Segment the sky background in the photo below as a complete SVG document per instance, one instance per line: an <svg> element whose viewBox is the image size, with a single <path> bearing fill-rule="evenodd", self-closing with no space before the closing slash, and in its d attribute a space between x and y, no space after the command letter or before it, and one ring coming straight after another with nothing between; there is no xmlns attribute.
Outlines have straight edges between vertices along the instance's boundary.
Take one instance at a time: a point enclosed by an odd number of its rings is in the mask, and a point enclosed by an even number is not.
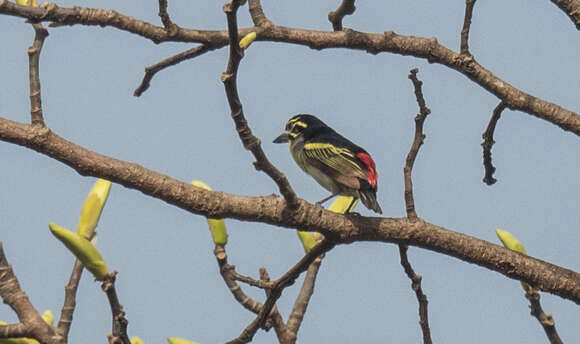
<svg viewBox="0 0 580 344"><path fill-rule="evenodd" d="M524 113L505 110L496 130L493 157L498 182L490 187L483 183L481 135L498 100L456 71L415 58L383 53L376 55L341 49L317 51L302 46L256 41L246 53L238 74L239 92L250 127L261 140L266 154L286 175L299 196L314 203L328 193L296 166L285 146L271 143L293 114L313 113L374 156L379 174L378 200L386 217L404 217L403 166L414 132L413 116L418 112L408 72L418 66L427 105L432 111L425 124L426 139L414 167L415 202L419 216L432 223L498 244L494 229L510 230L534 257L580 272L580 143L578 136ZM199 178L217 190L244 195L267 195L278 192L272 180L252 167L252 155L244 150L234 129L220 77L227 63L227 49L218 50L160 72L140 99L132 96L147 66L194 45L178 43L155 44L143 38L112 28L74 26L51 29L41 56L42 99L46 124L57 134L96 152L129 161L187 182ZM141 337L145 343L163 343L168 336L184 337L203 344L224 342L237 336L254 317L234 300L219 275L205 219L121 186L113 185L98 228L98 247L111 269L119 270L117 289L129 321L129 334ZM0 142L0 239L23 289L41 312L48 308L59 315L74 258L49 232L49 221L75 230L83 201L95 180L29 149ZM334 248L324 259L298 339L299 343L420 343L416 297L399 263L397 245L378 243L355 243ZM578 65L580 58L580 34L565 14L547 0L477 1L468 45L478 62L504 80L526 92L577 112L580 108ZM410 247L409 256L414 269L423 276L423 289L429 300L429 319L434 343L547 343L543 330L530 312L520 284L495 272L431 251ZM356 30L433 37L450 49L458 50L465 1L358 1L355 15L346 17L343 24ZM229 234L228 257L240 273L257 277L259 267L265 266L273 279L281 275L304 254L294 231L261 224L227 220ZM0 116L22 122L29 122L27 47L32 43L33 29L20 18L0 16ZM111 330L109 305L99 285L86 272L80 284L70 343L103 343ZM340 1L262 1L266 16L279 25L331 31L327 15ZM183 27L221 30L227 28L221 2L168 1L172 20ZM542 292L543 310L554 315L561 338L569 344L580 341L580 307L572 302ZM57 1L60 6L87 6L107 8L160 25L156 1ZM286 320L303 279L283 293L278 306ZM259 331L253 343L275 343L274 332ZM10 307L0 304L0 320L17 321ZM239 10L240 28L251 25L246 5ZM263 301L263 291L244 288L250 295ZM375 216L361 205L357 209L362 215Z"/></svg>

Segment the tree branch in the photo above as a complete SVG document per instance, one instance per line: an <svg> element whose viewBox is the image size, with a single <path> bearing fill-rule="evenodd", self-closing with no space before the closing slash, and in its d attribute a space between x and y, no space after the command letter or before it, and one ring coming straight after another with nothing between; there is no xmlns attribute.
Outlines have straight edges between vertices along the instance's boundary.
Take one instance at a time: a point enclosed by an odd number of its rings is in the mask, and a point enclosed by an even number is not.
<svg viewBox="0 0 580 344"><path fill-rule="evenodd" d="M412 82L417 103L419 107L419 113L415 117L415 132L414 139L406 159L406 163L404 169L405 199L407 218L412 221L417 221L418 217L415 209L413 193L412 175L412 171L417 154L425 138L423 131L424 122L431 111L426 105L422 90L422 82L417 78L418 68L413 68L408 76ZM420 323L423 335L423 340L424 344L431 344L432 342L428 323L427 296L422 292L421 283L421 276L416 274L412 268L407 256L408 246L404 244L399 244L400 261L408 277L412 282L412 289L415 291L419 305Z"/></svg>
<svg viewBox="0 0 580 344"><path fill-rule="evenodd" d="M552 0L550 1L559 7L562 11L566 13L571 20L575 25L578 30L580 30L580 1L576 0Z"/></svg>
<svg viewBox="0 0 580 344"><path fill-rule="evenodd" d="M307 272L300 291L295 301L292 311L286 324L294 342L296 341L297 334L300 327L312 295L313 295L316 278L322 261L322 257L317 257L314 261L308 268Z"/></svg>
<svg viewBox="0 0 580 344"><path fill-rule="evenodd" d="M528 288L530 289L526 289L526 297L530 303L531 315L535 317L539 321L543 328L551 344L561 344L563 343L559 336L555 327L555 320L551 314L545 314L541 306L540 301L540 296L538 292L532 288Z"/></svg>
<svg viewBox="0 0 580 344"><path fill-rule="evenodd" d="M425 137L423 133L423 125L426 118L430 113L430 109L426 107L426 106L422 91L422 82L417 77L418 69L416 68L411 70L408 77L412 82L414 87L414 91L419 108L420 113L415 116L415 133L413 142L409 152L406 158L406 164L404 168L405 193L404 191L407 216L409 219L413 220L417 219L417 216L414 203L412 177L412 170L416 157Z"/></svg>
<svg viewBox="0 0 580 344"><path fill-rule="evenodd" d="M43 116L40 85L39 70L39 63L40 55L45 38L48 36L48 31L39 23L32 24L35 32L35 36L33 44L28 48L29 64L29 84L30 82L29 91L30 100L31 124L36 125L45 126Z"/></svg>
<svg viewBox="0 0 580 344"><path fill-rule="evenodd" d="M493 135L495 130L496 125L501 116L501 114L507 105L503 101L498 104L494 110L491 118L485 131L482 135L484 142L481 144L483 148L483 163L485 171L485 175L483 181L488 185L493 185L497 180L493 176L496 169L493 165L492 160L491 148L495 142L493 139Z"/></svg>
<svg viewBox="0 0 580 344"><path fill-rule="evenodd" d="M428 301L426 296L423 292L421 286L422 276L415 273L408 259L407 253L408 247L405 245L399 245L400 260L405 272L412 283L412 288L415 292L419 305L419 313L420 319L419 323L422 331L424 344L431 344L432 342L428 319Z"/></svg>
<svg viewBox="0 0 580 344"><path fill-rule="evenodd" d="M120 303L115 289L116 271L115 271L107 275L101 286L102 290L106 293L110 306L112 314L112 329L111 334L109 337L109 344L131 344L127 332L128 321L125 317L125 313L121 304Z"/></svg>
<svg viewBox="0 0 580 344"><path fill-rule="evenodd" d="M193 213L212 218L232 218L245 221L266 223L282 227L318 232L338 243L349 243L357 241L372 241L403 244L420 247L445 254L493 270L513 279L524 281L540 289L573 301L580 304L580 274L528 256L524 256L489 242L443 228L422 220L414 221L404 218L354 217L333 213L299 199L300 212L287 212L285 201L274 196L251 197L204 190L135 164L122 161L93 152L60 137L48 129L19 123L0 117L0 140L24 146L60 161L76 170L80 174L103 178L159 199Z"/></svg>
<svg viewBox="0 0 580 344"><path fill-rule="evenodd" d="M0 325L0 339L19 338L26 337L30 337L30 332L28 327L22 323L18 323L16 324L12 324ZM10 340L6 343L10 344Z"/></svg>
<svg viewBox="0 0 580 344"><path fill-rule="evenodd" d="M354 4L356 0L342 0L342 1L338 8L334 11L329 12L328 16L328 20L332 23L333 29L335 31L339 31L343 30L342 21L345 16L353 14L356 9Z"/></svg>
<svg viewBox="0 0 580 344"><path fill-rule="evenodd" d="M312 248L302 259L283 275L280 278L273 282L273 287L270 289L269 294L262 308L257 316L242 332L239 336L231 341L227 342L227 344L241 344L250 342L253 338L258 328L262 327L267 319L280 296L283 290L294 283L295 279L303 272L307 270L311 263L318 257L327 252L335 246L335 244L326 239L325 239Z"/></svg>
<svg viewBox="0 0 580 344"><path fill-rule="evenodd" d="M145 68L145 74L140 85L136 88L133 95L137 97L141 96L150 86L150 82L156 73L166 68L177 64L182 62L186 60L192 59L217 48L209 45L204 44L199 46L192 48L180 53L165 59L153 65L149 66Z"/></svg>
<svg viewBox="0 0 580 344"><path fill-rule="evenodd" d="M473 9L476 0L466 0L466 4L463 27L461 31L460 53L466 55L471 55L469 51L468 41Z"/></svg>
<svg viewBox="0 0 580 344"><path fill-rule="evenodd" d="M16 326L10 326L2 330L7 332L16 331L25 336L36 339L41 342L49 344L58 343L62 341L62 337L57 334L54 328L45 322L30 301L27 295L21 289L15 275L4 254L2 242L0 242L0 296L4 303L8 304L13 309L17 315L21 324L27 328L21 330Z"/></svg>
<svg viewBox="0 0 580 344"><path fill-rule="evenodd" d="M58 330L64 338L68 338L68 335L73 318L73 314L76 306L76 295L84 267L81 261L75 258L75 261L68 284L65 287L65 297L62 309L61 310L61 315L58 324Z"/></svg>
<svg viewBox="0 0 580 344"><path fill-rule="evenodd" d="M261 5L260 0L249 0L248 3L249 7L249 11L253 22L256 27L262 27L267 28L273 26L272 21L268 20L264 13Z"/></svg>
<svg viewBox="0 0 580 344"><path fill-rule="evenodd" d="M427 38L399 35L387 30L384 34L359 32L351 29L338 32L329 32L300 29L273 25L240 29L238 34L243 36L253 31L257 33L257 41L283 42L307 46L316 49L341 48L366 51L375 54L383 52L412 56L444 65L461 73L506 103L510 109L522 111L552 123L567 131L570 131L580 136L580 115L550 102L535 97L516 88L499 78L475 61L474 57L458 54L439 44L435 38ZM32 21L51 21L64 25L75 25L110 26L139 35L156 43L167 41L186 42L193 42L212 45L217 48L228 44L229 36L227 31L180 29L173 35L169 35L166 29L110 10L92 9L79 7L69 8L62 8L55 5L45 9L26 6L20 6L6 0L0 0L0 14L4 14L26 18Z"/></svg>
<svg viewBox="0 0 580 344"><path fill-rule="evenodd" d="M236 281L235 266L228 264L226 251L224 245L216 245L214 252L217 261L220 268L220 273L226 285L236 300L246 309L256 314L258 314L262 306L262 304L249 296L243 291Z"/></svg>
<svg viewBox="0 0 580 344"><path fill-rule="evenodd" d="M172 22L169 15L167 11L167 7L168 5L167 0L159 0L159 10L158 14L165 28L170 36L175 35L179 29L179 28L176 24Z"/></svg>
<svg viewBox="0 0 580 344"><path fill-rule="evenodd" d="M298 200L286 177L273 165L270 162L261 148L260 140L254 136L246 121L237 88L237 73L240 62L243 57L243 51L239 44L237 24L237 9L244 2L235 0L224 5L223 9L227 17L230 50L228 64L226 70L222 75L221 79L224 84L228 102L231 110L231 115L235 123L237 131L245 149L250 151L256 159L254 165L257 170L264 171L278 186L288 205L292 209L297 208Z"/></svg>

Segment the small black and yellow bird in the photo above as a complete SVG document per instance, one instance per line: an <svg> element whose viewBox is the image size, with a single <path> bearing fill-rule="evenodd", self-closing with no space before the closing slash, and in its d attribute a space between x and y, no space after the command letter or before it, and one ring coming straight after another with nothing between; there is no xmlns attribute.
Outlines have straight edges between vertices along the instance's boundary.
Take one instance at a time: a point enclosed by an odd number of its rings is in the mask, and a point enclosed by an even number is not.
<svg viewBox="0 0 580 344"><path fill-rule="evenodd" d="M290 151L294 159L301 169L315 179L321 185L333 194L317 203L322 203L337 195L350 196L361 200L366 207L380 214L382 211L376 199L378 176L374 161L366 151L339 134L316 117L308 114L298 114L288 120L284 132L272 142L277 143L289 142Z"/></svg>

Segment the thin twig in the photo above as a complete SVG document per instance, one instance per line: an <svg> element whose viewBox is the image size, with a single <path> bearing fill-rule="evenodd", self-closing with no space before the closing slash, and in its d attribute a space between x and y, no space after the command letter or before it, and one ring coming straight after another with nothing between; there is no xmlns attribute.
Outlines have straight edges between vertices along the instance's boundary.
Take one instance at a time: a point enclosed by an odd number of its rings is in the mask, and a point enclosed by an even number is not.
<svg viewBox="0 0 580 344"><path fill-rule="evenodd" d="M65 299L61 310L61 314L60 319L58 323L58 330L63 337L67 338L73 318L73 314L76 306L76 295L79 284L84 266L80 260L76 259L74 264L68 284L65 287Z"/></svg>
<svg viewBox="0 0 580 344"><path fill-rule="evenodd" d="M347 15L353 14L356 9L354 4L356 0L342 0L342 1L338 8L334 11L329 12L328 16L328 20L332 23L334 31L339 31L343 30L342 19Z"/></svg>
<svg viewBox="0 0 580 344"><path fill-rule="evenodd" d="M285 325L281 315L277 307L274 306L271 311L269 317L265 323L261 328L268 331L272 324L273 325L280 344L286 344L288 335L287 326ZM270 277L265 267L261 267L259 270L260 280L267 283L270 282ZM270 292L270 289L265 289L266 296L269 296Z"/></svg>
<svg viewBox="0 0 580 344"><path fill-rule="evenodd" d="M419 322L422 330L423 336L423 344L430 344L432 343L429 325L428 320L428 301L426 296L422 290L421 284L422 276L415 273L408 259L407 252L408 247L405 245L399 245L399 249L401 261L401 265L402 265L407 275L412 282L412 288L415 292L419 305L419 312L420 320Z"/></svg>
<svg viewBox="0 0 580 344"><path fill-rule="evenodd" d="M540 296L537 290L532 289L526 290L526 297L530 303L531 315L535 317L539 321L543 328L551 344L561 344L563 343L558 334L555 325L555 320L551 314L545 314L541 306L540 301Z"/></svg>
<svg viewBox="0 0 580 344"><path fill-rule="evenodd" d="M119 301L115 287L115 283L117 272L114 271L107 276L103 282L101 288L106 294L111 308L112 316L112 329L111 334L108 339L110 344L131 344L127 332L128 321L125 317L125 313L122 306Z"/></svg>
<svg viewBox="0 0 580 344"><path fill-rule="evenodd" d="M133 95L138 97L149 88L150 82L155 74L161 70L166 68L177 64L186 60L192 59L201 55L209 51L215 50L217 47L209 45L204 44L190 49L165 59L153 65L149 66L145 68L145 74L140 85L136 88Z"/></svg>
<svg viewBox="0 0 580 344"><path fill-rule="evenodd" d="M224 4L223 9L227 17L230 50L227 69L222 75L221 79L224 84L228 101L231 111L231 115L235 123L237 131L245 149L250 150L256 159L254 165L257 170L261 170L271 177L278 186L281 193L286 201L288 206L292 209L298 207L298 199L295 193L292 189L287 179L275 166L270 163L261 147L260 140L254 136L246 121L238 94L237 85L236 81L239 64L243 56L243 51L239 46L237 19L237 9L245 2L241 0L235 0Z"/></svg>
<svg viewBox="0 0 580 344"><path fill-rule="evenodd" d="M297 297L287 323L288 330L292 335L295 342L297 336L297 333L300 327L309 303L310 299L313 294L317 275L322 261L322 257L317 257L314 261L308 268L307 272L300 291Z"/></svg>
<svg viewBox="0 0 580 344"><path fill-rule="evenodd" d="M270 314L276 302L285 288L293 284L296 279L302 272L306 271L312 262L318 257L327 252L336 245L330 241L325 239L312 248L302 259L283 275L280 278L273 282L274 287L271 290L262 308L257 316L242 332L239 336L231 341L227 342L227 344L240 344L250 342L258 329L262 326Z"/></svg>
<svg viewBox="0 0 580 344"><path fill-rule="evenodd" d="M41 97L39 71L39 61L41 52L45 38L48 36L48 32L41 23L32 24L35 32L35 37L32 45L28 48L29 64L29 75L30 91L29 89L31 120L31 124L36 125L45 126L43 117Z"/></svg>
<svg viewBox="0 0 580 344"><path fill-rule="evenodd" d="M485 131L482 135L484 142L481 144L483 148L483 162L485 171L485 175L483 181L488 185L493 185L497 180L493 176L496 169L493 165L492 158L491 149L495 142L493 138L494 133L497 123L501 116L502 111L508 106L505 102L501 101L496 107L493 111L492 116Z"/></svg>
<svg viewBox="0 0 580 344"><path fill-rule="evenodd" d="M404 169L405 191L405 200L407 216L411 221L417 221L418 217L415 208L413 193L412 175L412 171L416 157L425 137L423 132L423 128L426 117L430 114L430 110L426 105L422 90L422 82L417 77L418 69L416 68L410 71L408 78L412 81L417 103L419 107L419 113L415 117L415 130L414 139L406 159L406 163ZM408 259L407 252L408 246L403 244L399 244L399 250L401 263L407 275L412 282L412 288L415 292L419 303L419 308L420 324L422 331L424 344L428 344L432 343L428 322L427 297L422 291L421 284L421 276L415 273Z"/></svg>
<svg viewBox="0 0 580 344"><path fill-rule="evenodd" d="M267 18L264 13L261 5L260 0L249 0L248 2L250 15L255 26L260 27L268 28L273 26L273 23L269 20Z"/></svg>
<svg viewBox="0 0 580 344"><path fill-rule="evenodd" d="M430 109L426 107L426 105L422 91L422 82L417 77L418 69L416 68L411 70L408 78L412 81L417 102L419 106L419 113L415 117L415 134L413 142L409 152L406 158L406 163L404 169L405 191L405 198L407 217L412 220L416 220L417 216L415 208L413 193L412 176L412 171L415 159L425 137L423 133L423 127L425 119L430 113Z"/></svg>
<svg viewBox="0 0 580 344"><path fill-rule="evenodd" d="M476 0L466 0L465 14L463 27L461 31L460 53L466 55L470 55L468 43L470 27L472 18L472 14L474 6Z"/></svg>
<svg viewBox="0 0 580 344"><path fill-rule="evenodd" d="M246 309L256 314L260 312L262 304L249 296L241 289L240 285L236 282L237 278L236 277L235 266L228 264L227 255L224 245L216 245L214 252L217 262L220 268L220 273L226 285L236 300Z"/></svg>
<svg viewBox="0 0 580 344"><path fill-rule="evenodd" d="M167 0L159 0L159 10L158 14L161 19L164 26L170 37L177 35L179 28L175 23L173 23L167 11L167 7L168 5Z"/></svg>

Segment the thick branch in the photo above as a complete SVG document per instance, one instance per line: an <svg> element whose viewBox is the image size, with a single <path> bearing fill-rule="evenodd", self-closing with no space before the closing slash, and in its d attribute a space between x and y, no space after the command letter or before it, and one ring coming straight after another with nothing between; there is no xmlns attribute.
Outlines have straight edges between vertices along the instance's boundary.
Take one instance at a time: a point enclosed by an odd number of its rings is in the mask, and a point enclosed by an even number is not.
<svg viewBox="0 0 580 344"><path fill-rule="evenodd" d="M491 117L486 130L482 135L484 142L481 144L483 148L483 162L485 171L485 175L483 181L488 185L494 184L497 180L492 176L496 169L493 165L492 160L491 148L495 142L493 138L494 133L497 123L501 116L501 114L506 107L506 105L502 100L496 107L493 111L492 117Z"/></svg>
<svg viewBox="0 0 580 344"><path fill-rule="evenodd" d="M308 46L316 49L337 48L345 48L368 51L372 53L387 52L424 58L431 62L443 64L462 73L481 86L507 103L511 109L523 111L550 122L564 129L580 135L580 115L554 104L532 96L514 87L497 77L480 65L471 57L456 53L439 44L435 39L398 35L391 31L380 34L366 33L349 30L337 32L327 32L274 26L242 29L238 34L243 35L255 30L258 35L257 40L290 43ZM19 6L5 0L0 0L0 13L23 17L35 21L53 21L61 24L70 25L80 24L87 25L112 26L122 30L131 32L150 39L157 43L165 41L195 42L212 45L217 48L227 44L229 37L226 31L212 31L179 29L174 35L169 35L165 29L115 12L100 9L74 8L61 8L54 5L47 9Z"/></svg>
<svg viewBox="0 0 580 344"><path fill-rule="evenodd" d="M283 42L307 46L314 49L343 48L366 51L372 53L387 52L426 59L432 63L439 63L458 71L505 102L510 109L522 111L547 121L580 136L580 115L550 102L537 98L514 87L496 76L475 61L473 57L456 53L438 43L435 38L430 39L419 37L398 35L391 31L387 31L383 34L358 32L350 29L337 32L329 32L291 28L274 25L241 29L238 34L242 36L252 31L257 32L257 41ZM27 18L33 21L51 21L66 25L83 25L110 26L142 36L158 43L166 41L193 42L212 45L217 48L228 45L229 37L227 31L220 31L185 29L180 28L174 35L170 35L165 28L156 26L146 22L120 14L115 11L77 7L71 8L62 8L55 5L46 9L27 6L19 6L6 0L0 0L0 13Z"/></svg>
<svg viewBox="0 0 580 344"><path fill-rule="evenodd" d="M29 62L29 81L30 85L29 88L31 119L32 124L43 126L45 125L43 117L41 98L39 70L39 65L40 55L45 38L48 36L48 32L41 24L37 23L32 25L35 32L35 36L33 44L28 48Z"/></svg>
<svg viewBox="0 0 580 344"><path fill-rule="evenodd" d="M568 15L568 16L575 25L578 30L580 30L580 1L576 0L550 0L552 2Z"/></svg>
<svg viewBox="0 0 580 344"><path fill-rule="evenodd" d="M28 327L22 323L18 323L16 324L12 324L0 325L0 339L9 338L13 338L30 337L31 333Z"/></svg>
<svg viewBox="0 0 580 344"><path fill-rule="evenodd" d="M204 190L145 168L137 164L125 162L96 153L63 139L46 128L36 127L0 118L0 140L24 146L60 161L76 170L80 174L103 178L159 199L196 214L212 218L233 218L246 221L266 223L282 227L318 232L338 243L350 243L356 241L374 241L403 244L421 247L448 255L499 272L510 278L524 281L544 291L552 293L580 304L580 274L509 250L491 243L437 226L421 220L412 221L406 218L351 217L330 212L299 199L300 212L287 212L285 200L273 196L261 197L248 197Z"/></svg>
<svg viewBox="0 0 580 344"><path fill-rule="evenodd" d="M332 23L333 29L335 31L339 31L343 30L342 19L347 15L353 14L356 9L354 4L356 0L342 0L342 1L338 8L334 11L329 12L328 16L328 20Z"/></svg>

